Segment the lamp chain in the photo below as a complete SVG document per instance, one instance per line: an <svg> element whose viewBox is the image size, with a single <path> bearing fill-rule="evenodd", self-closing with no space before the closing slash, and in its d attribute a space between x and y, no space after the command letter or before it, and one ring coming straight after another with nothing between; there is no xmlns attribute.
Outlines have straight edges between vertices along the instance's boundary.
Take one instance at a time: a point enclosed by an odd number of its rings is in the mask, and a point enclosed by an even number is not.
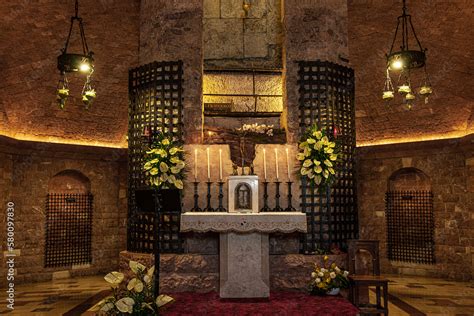
<svg viewBox="0 0 474 316"><path fill-rule="evenodd" d="M79 7L78 0L75 0L75 16L77 19L78 15L78 11Z"/></svg>

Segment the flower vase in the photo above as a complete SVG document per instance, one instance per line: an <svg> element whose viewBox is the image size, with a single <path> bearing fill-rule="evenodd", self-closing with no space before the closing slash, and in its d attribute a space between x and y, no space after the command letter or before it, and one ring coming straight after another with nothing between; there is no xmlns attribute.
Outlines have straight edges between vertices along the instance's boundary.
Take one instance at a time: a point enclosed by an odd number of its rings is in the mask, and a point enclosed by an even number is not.
<svg viewBox="0 0 474 316"><path fill-rule="evenodd" d="M340 288L333 288L325 293L328 295L334 296L339 294L340 292Z"/></svg>

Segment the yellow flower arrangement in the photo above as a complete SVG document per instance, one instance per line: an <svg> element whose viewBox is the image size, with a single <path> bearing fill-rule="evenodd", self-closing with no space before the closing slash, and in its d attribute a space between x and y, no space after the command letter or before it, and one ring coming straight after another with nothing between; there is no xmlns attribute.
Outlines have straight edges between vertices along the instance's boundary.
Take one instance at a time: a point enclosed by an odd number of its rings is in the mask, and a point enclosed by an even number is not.
<svg viewBox="0 0 474 316"><path fill-rule="evenodd" d="M311 294L319 295L323 295L332 290L338 288L347 288L349 284L348 278L349 272L342 269L337 266L335 262L329 264L329 257L324 255L323 260L323 266L319 267L316 263L314 269L311 275L311 281L309 287Z"/></svg>
<svg viewBox="0 0 474 316"><path fill-rule="evenodd" d="M115 271L107 274L104 278L110 285L112 289L112 295L104 299L94 306L91 310L95 312L99 315L123 315L127 314L136 315L158 315L159 309L165 305L174 301L171 297L163 294L154 298L153 291L154 266L148 269L143 265L135 261L129 261L129 267L135 275L128 283L124 282L125 277L123 273Z"/></svg>
<svg viewBox="0 0 474 316"><path fill-rule="evenodd" d="M150 185L159 189L175 188L179 189L183 189L184 169L186 165L184 161L184 148L169 138L161 136L160 139L153 143L150 148L146 153L145 160L143 167L148 177L148 181Z"/></svg>
<svg viewBox="0 0 474 316"><path fill-rule="evenodd" d="M337 144L329 139L324 130L319 130L317 125L312 125L306 132L302 140L299 144L299 153L296 155L301 164L300 171L301 176L306 177L310 186L319 185L323 186L327 184L331 184L335 177L336 172L334 168L340 160L341 155L338 151Z"/></svg>

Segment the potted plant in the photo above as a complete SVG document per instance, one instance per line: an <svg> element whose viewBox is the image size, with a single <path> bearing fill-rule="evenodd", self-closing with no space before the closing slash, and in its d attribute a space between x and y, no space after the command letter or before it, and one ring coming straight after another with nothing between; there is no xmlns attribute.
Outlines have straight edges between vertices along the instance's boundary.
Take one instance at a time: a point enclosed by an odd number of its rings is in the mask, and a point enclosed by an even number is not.
<svg viewBox="0 0 474 316"><path fill-rule="evenodd" d="M335 262L328 264L329 257L324 255L323 260L323 266L321 267L316 264L314 270L311 274L311 281L309 285L309 290L312 295L335 295L339 294L340 289L347 288L349 287L349 282L348 278L349 272L339 268Z"/></svg>

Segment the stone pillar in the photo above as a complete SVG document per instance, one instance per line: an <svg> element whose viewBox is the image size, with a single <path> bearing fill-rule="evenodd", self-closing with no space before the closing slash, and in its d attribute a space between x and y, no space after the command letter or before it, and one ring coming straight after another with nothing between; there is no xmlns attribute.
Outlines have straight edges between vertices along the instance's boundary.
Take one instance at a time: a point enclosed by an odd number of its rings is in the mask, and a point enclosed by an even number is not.
<svg viewBox="0 0 474 316"><path fill-rule="evenodd" d="M287 130L288 142L292 143L297 141L299 137L298 132L298 100L299 96L297 78L298 66L295 62L305 60L325 60L337 63L342 63L339 57L348 58L348 34L347 29L348 21L347 0L285 0L283 6L284 30L285 34L283 59L284 73L284 99L285 104L282 119L282 124Z"/></svg>
<svg viewBox="0 0 474 316"><path fill-rule="evenodd" d="M203 5L202 0L142 0L140 12L140 32L139 61L140 65L156 61L163 61L182 60L184 65L184 130L186 143L199 143L202 139L202 68L203 61L202 48L202 29Z"/></svg>

